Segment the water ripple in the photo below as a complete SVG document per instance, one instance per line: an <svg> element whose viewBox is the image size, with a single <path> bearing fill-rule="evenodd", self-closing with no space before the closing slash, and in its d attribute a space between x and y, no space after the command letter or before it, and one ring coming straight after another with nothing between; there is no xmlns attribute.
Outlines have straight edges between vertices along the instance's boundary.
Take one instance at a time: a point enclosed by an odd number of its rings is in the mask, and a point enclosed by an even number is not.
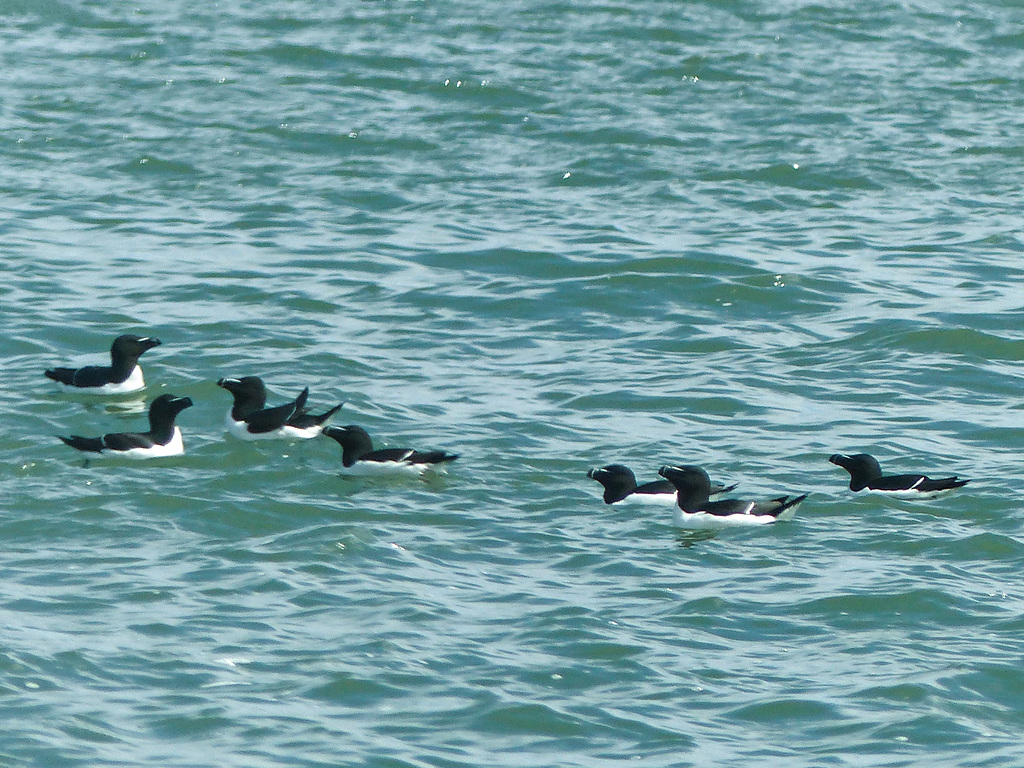
<svg viewBox="0 0 1024 768"><path fill-rule="evenodd" d="M6 279L0 289L5 385L0 389L2 670L8 707L0 759L14 765L621 765L940 763L1007 765L1020 761L1021 508L1019 155L1020 10L1005 5L952 14L921 7L574 2L477 7L427 4L99 7L6 0L0 119ZM448 448L463 455L444 480L403 483L342 479L332 441L256 446L226 439L221 375L263 375L276 403L309 386L317 408L346 401L339 423L362 423L384 444ZM180 420L189 454L157 465L85 463L55 438L141 427L146 397L111 403L60 391L40 374L49 365L102 363L112 336L137 329L164 339L143 360L151 396L168 390L196 401ZM751 498L810 491L795 521L759 529L695 535L673 529L671 510L606 507L585 470L618 460L650 480L664 462L698 462ZM871 451L893 472L961 473L974 481L957 494L930 504L855 497L827 457L835 451Z"/></svg>

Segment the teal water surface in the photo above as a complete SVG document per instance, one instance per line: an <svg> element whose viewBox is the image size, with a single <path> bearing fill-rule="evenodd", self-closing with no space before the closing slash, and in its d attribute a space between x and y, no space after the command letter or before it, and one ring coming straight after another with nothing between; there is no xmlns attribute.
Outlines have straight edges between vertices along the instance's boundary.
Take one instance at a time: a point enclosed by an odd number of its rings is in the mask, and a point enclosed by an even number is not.
<svg viewBox="0 0 1024 768"><path fill-rule="evenodd" d="M0 0L0 154L3 384L0 388L0 764L15 766L702 766L1024 766L1024 539L1021 120L1024 103L1024 10L1013 3L915 3L435 2L135 4ZM423 483L345 480L333 441L244 445L223 435L228 398L217 378L260 374L281 403L309 385L314 408L346 402L337 424L359 423L387 444L446 448L462 455L448 476ZM670 510L606 508L586 469L615 460L651 480L664 462L697 462L750 497L811 492L793 522L705 538L674 529ZM181 417L187 455L148 464L84 462L54 437L141 427L146 401L165 391L196 401ZM108 402L61 391L41 374L50 365L101 362L113 336L134 330L164 340L144 357L146 395ZM927 504L853 497L830 453L873 452L887 469L972 477L961 492Z"/></svg>

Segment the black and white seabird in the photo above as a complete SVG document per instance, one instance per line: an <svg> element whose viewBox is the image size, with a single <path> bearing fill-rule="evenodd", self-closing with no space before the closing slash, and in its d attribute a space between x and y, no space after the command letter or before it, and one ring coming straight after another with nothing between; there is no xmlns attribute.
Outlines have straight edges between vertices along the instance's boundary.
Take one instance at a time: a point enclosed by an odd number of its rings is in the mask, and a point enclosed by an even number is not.
<svg viewBox="0 0 1024 768"><path fill-rule="evenodd" d="M647 482L638 486L634 472L623 464L611 464L602 467L590 469L587 474L588 477L597 481L604 487L603 499L606 504L631 503L676 504L676 490L670 481L664 479ZM710 496L734 490L737 485L724 486L718 483L712 483Z"/></svg>
<svg viewBox="0 0 1024 768"><path fill-rule="evenodd" d="M112 433L92 438L77 436L59 437L64 443L80 451L102 455L140 459L155 458L181 455L185 452L180 428L174 422L180 412L194 404L189 397L176 397L170 394L164 394L153 400L149 409L150 431L143 433Z"/></svg>
<svg viewBox="0 0 1024 768"><path fill-rule="evenodd" d="M878 461L870 455L864 453L851 455L833 454L828 461L847 470L851 474L850 490L856 492L863 490L906 498L928 498L966 485L970 480L962 480L955 476L938 479L932 479L922 474L883 475Z"/></svg>
<svg viewBox="0 0 1024 768"><path fill-rule="evenodd" d="M419 475L425 472L446 473L445 465L458 458L458 454L450 454L440 450L418 451L407 448L387 448L374 450L370 436L361 426L349 425L344 427L328 427L323 430L324 435L337 441L343 450L342 458L343 472L347 474L369 475L396 474Z"/></svg>
<svg viewBox="0 0 1024 768"><path fill-rule="evenodd" d="M145 385L142 370L138 363L139 357L148 350L161 344L160 339L132 334L122 334L113 341L110 352L111 366L88 366L77 368L58 367L44 371L47 377L60 383L91 393L110 395L126 394L144 389Z"/></svg>
<svg viewBox="0 0 1024 768"><path fill-rule="evenodd" d="M280 406L265 408L267 392L263 382L259 377L247 376L240 378L222 378L216 384L232 393L234 401L225 418L225 425L229 433L240 439L252 441L263 439L307 439L317 436L331 417L340 411L342 403L319 415L309 414L306 404L310 389L305 388L295 400Z"/></svg>
<svg viewBox="0 0 1024 768"><path fill-rule="evenodd" d="M794 497L784 496L764 501L750 501L735 499L709 501L711 485L708 475L702 468L695 466L662 466L658 473L671 482L677 490L677 506L674 517L675 524L680 527L693 529L772 524L780 520L790 520L795 514L797 505L807 498L807 493Z"/></svg>

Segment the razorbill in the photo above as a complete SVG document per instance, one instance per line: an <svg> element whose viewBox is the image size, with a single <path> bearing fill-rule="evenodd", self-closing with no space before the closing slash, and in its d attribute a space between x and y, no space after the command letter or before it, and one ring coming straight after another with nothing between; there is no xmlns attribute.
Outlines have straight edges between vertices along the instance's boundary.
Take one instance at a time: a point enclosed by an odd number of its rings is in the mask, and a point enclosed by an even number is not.
<svg viewBox="0 0 1024 768"><path fill-rule="evenodd" d="M77 368L58 367L44 371L45 376L60 383L92 393L108 395L124 394L139 391L145 387L142 370L138 363L139 357L148 350L161 344L160 339L132 334L122 334L113 341L110 352L111 366L88 366Z"/></svg>
<svg viewBox="0 0 1024 768"><path fill-rule="evenodd" d="M676 503L676 489L669 480L657 480L638 485L633 471L621 464L611 464L602 467L590 469L586 476L599 482L604 488L603 500L607 504L639 502L639 503L672 504ZM711 488L710 495L720 494L734 489L737 485L724 486L715 482Z"/></svg>
<svg viewBox="0 0 1024 768"><path fill-rule="evenodd" d="M709 501L711 485L708 475L702 468L695 466L662 466L658 474L671 482L677 490L677 506L674 517L675 525L685 528L712 528L769 524L790 519L795 515L797 505L807 498L807 493L795 497L783 496L764 501L750 501L735 499Z"/></svg>
<svg viewBox="0 0 1024 768"><path fill-rule="evenodd" d="M847 470L851 476L849 487L851 491L857 492L863 490L907 498L928 498L966 485L970 480L962 480L955 476L938 479L933 479L921 474L883 475L878 461L869 454L857 454L851 455L835 454L828 458L830 462Z"/></svg>
<svg viewBox="0 0 1024 768"><path fill-rule="evenodd" d="M446 472L445 464L458 458L457 454L449 454L440 450L426 451L422 452L407 448L387 448L374 450L370 436L361 426L349 425L344 427L328 427L323 430L324 435L337 441L343 450L342 456L343 472L347 474L372 475L395 474L419 475L427 471L438 473Z"/></svg>
<svg viewBox="0 0 1024 768"><path fill-rule="evenodd" d="M265 408L267 393L265 385L259 377L248 376L240 378L222 378L216 384L232 393L234 400L232 408L226 413L225 422L227 431L237 438L250 441L264 439L308 439L318 435L326 422L340 410L342 403L320 415L310 414L305 406L309 391L307 386L294 401L272 408Z"/></svg>
<svg viewBox="0 0 1024 768"><path fill-rule="evenodd" d="M89 438L78 436L58 437L66 444L80 451L103 455L142 459L181 455L185 452L180 428L175 424L176 415L193 404L189 397L176 397L170 394L164 394L154 399L149 408L150 431L143 433L110 433L99 437Z"/></svg>

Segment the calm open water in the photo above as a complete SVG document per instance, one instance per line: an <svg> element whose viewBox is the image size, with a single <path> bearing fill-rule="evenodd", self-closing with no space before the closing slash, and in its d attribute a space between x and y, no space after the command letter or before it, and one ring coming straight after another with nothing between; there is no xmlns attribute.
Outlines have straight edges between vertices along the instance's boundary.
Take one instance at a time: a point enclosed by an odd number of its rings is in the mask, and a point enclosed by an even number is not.
<svg viewBox="0 0 1024 768"><path fill-rule="evenodd" d="M0 254L0 360L0 764L7 766L445 766L1024 766L1024 396L1024 193L1024 7L1014 2L535 2L143 2L0 0ZM317 407L348 402L338 423L360 423L384 441L462 452L450 476L434 483L373 483L340 479L338 446L327 440L253 447L224 438L221 376L261 374L280 403L308 384ZM53 436L133 429L144 423L142 400L107 403L61 392L41 375L52 364L102 362L112 337L127 330L158 335L165 344L143 358L150 390L191 396L197 404L181 416L188 455L156 464L84 464ZM812 491L794 522L700 539L673 529L670 513L606 508L585 470L617 460L650 480L663 462L698 462L751 496ZM974 477L964 491L928 505L853 498L829 454L874 452L888 469Z"/></svg>

